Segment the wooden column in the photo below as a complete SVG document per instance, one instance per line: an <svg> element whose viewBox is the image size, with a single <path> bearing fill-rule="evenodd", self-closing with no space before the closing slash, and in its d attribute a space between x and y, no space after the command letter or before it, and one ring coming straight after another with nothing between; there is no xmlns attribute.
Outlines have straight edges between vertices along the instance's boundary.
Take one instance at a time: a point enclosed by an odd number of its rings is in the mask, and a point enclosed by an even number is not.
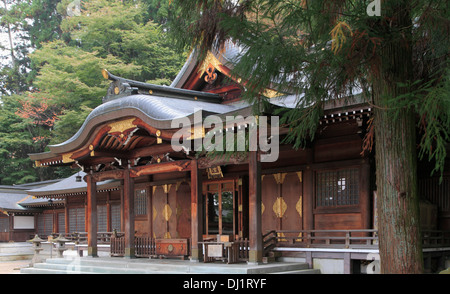
<svg viewBox="0 0 450 294"><path fill-rule="evenodd" d="M198 167L198 162L195 158L191 163L191 236L192 240L191 249L191 261L199 261L202 256L202 249L201 244L197 243L202 241L203 225L203 215L202 192L202 178L201 172Z"/></svg>
<svg viewBox="0 0 450 294"><path fill-rule="evenodd" d="M111 193L109 190L107 193L106 207L107 219L107 231L110 232L112 231L112 227L111 212L111 205L110 203Z"/></svg>
<svg viewBox="0 0 450 294"><path fill-rule="evenodd" d="M96 183L91 175L86 175L87 189L87 206L88 216L87 218L88 222L87 226L88 236L88 256L94 257L98 257L97 246L97 206L96 193L97 195Z"/></svg>
<svg viewBox="0 0 450 294"><path fill-rule="evenodd" d="M150 237L153 237L153 209L152 211L153 206L152 202L153 198L153 187L149 185L146 187L147 207L148 225L149 231L148 233ZM149 181L153 180L150 177Z"/></svg>
<svg viewBox="0 0 450 294"><path fill-rule="evenodd" d="M362 229L369 229L371 224L370 197L370 165L368 161L364 160L360 170L361 171L359 184L360 186L360 202L362 221Z"/></svg>
<svg viewBox="0 0 450 294"><path fill-rule="evenodd" d="M314 230L313 200L314 202L314 173L310 166L308 166L302 171L303 175L303 222L304 230Z"/></svg>
<svg viewBox="0 0 450 294"><path fill-rule="evenodd" d="M67 235L70 231L69 224L69 208L68 197L65 197L64 202L65 221L65 232Z"/></svg>
<svg viewBox="0 0 450 294"><path fill-rule="evenodd" d="M130 175L130 171L126 170L124 173L123 193L124 203L123 209L124 213L125 245L125 258L135 258L135 228L134 205L134 179Z"/></svg>
<svg viewBox="0 0 450 294"><path fill-rule="evenodd" d="M261 165L259 161L259 156L257 151L250 151L249 154L249 248L249 263L258 263L262 262L263 247L262 242L262 229L261 206L262 201L261 192Z"/></svg>

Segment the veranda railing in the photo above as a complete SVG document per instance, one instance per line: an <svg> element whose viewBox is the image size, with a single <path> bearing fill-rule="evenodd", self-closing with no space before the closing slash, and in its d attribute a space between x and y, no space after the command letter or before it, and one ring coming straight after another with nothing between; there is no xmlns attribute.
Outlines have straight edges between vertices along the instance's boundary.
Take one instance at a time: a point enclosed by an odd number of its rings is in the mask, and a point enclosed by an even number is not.
<svg viewBox="0 0 450 294"><path fill-rule="evenodd" d="M149 257L156 256L156 243L155 238L135 236L135 255L138 257ZM111 248L110 247L111 256L124 256L125 252L125 241L124 237L116 237L112 236L110 240ZM246 238L241 238L234 241L237 245L238 251L237 255L239 260L248 260L249 254L249 240Z"/></svg>
<svg viewBox="0 0 450 294"><path fill-rule="evenodd" d="M266 253L274 247L301 247L324 248L378 248L378 231L373 229L366 229L364 230L281 230L277 231L273 230L266 233L263 237L263 245ZM423 243L423 248L436 247L446 247L450 246L450 231L426 230L422 231Z"/></svg>

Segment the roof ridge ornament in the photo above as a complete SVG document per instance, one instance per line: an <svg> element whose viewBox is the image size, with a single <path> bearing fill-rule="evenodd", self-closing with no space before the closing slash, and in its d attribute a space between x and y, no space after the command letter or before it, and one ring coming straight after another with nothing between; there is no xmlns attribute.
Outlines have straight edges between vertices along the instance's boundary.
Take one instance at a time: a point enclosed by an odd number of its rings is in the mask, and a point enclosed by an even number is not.
<svg viewBox="0 0 450 294"><path fill-rule="evenodd" d="M103 97L102 102L104 103L111 100L119 98L136 94L138 94L138 88L136 87L131 86L125 79L117 77L111 74L105 69L103 69L102 74L105 79L112 80L107 91L107 96Z"/></svg>
<svg viewBox="0 0 450 294"><path fill-rule="evenodd" d="M106 96L102 98L103 103L123 97L137 94L150 95L156 96L182 99L187 100L195 100L214 103L221 103L222 99L218 94L177 88L171 86L157 85L133 80L127 79L113 75L108 70L104 69L102 71L102 76L106 79L111 81Z"/></svg>

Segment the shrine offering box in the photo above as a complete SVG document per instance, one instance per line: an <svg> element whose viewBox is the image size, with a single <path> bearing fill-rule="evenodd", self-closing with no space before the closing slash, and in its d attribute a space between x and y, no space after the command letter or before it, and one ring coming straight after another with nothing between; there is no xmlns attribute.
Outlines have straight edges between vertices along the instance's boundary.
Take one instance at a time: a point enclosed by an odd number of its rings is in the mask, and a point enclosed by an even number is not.
<svg viewBox="0 0 450 294"><path fill-rule="evenodd" d="M156 239L156 255L160 256L175 257L184 257L189 255L189 246L188 239Z"/></svg>

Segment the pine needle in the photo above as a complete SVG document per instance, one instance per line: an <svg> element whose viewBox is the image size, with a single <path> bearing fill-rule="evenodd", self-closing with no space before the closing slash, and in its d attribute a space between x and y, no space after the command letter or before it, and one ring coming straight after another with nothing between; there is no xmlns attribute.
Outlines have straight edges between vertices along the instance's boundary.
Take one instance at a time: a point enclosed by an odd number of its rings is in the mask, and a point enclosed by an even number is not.
<svg viewBox="0 0 450 294"><path fill-rule="evenodd" d="M350 33L350 36L354 35L353 34L351 27L344 21L339 21L333 29L332 29L330 33L332 38L332 41L331 48L335 55L342 49L343 45L346 41L347 37L345 32L347 29Z"/></svg>

